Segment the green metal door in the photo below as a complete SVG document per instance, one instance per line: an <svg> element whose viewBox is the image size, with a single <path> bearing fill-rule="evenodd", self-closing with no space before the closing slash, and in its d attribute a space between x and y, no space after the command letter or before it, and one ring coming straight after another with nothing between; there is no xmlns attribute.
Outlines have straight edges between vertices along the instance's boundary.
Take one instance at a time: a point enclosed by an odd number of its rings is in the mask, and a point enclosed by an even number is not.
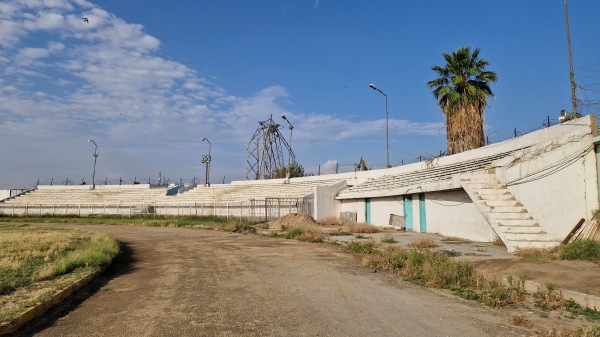
<svg viewBox="0 0 600 337"><path fill-rule="evenodd" d="M420 228L420 232L424 233L427 231L426 226L426 218L425 199L425 195L426 194L423 193L419 194L419 214Z"/></svg>
<svg viewBox="0 0 600 337"><path fill-rule="evenodd" d="M371 208L370 206L371 202L370 198L365 198L365 222L369 223L370 225L371 221Z"/></svg>
<svg viewBox="0 0 600 337"><path fill-rule="evenodd" d="M406 222L406 231L412 231L413 229L413 221L412 200L412 196L408 195L404 195L404 214Z"/></svg>

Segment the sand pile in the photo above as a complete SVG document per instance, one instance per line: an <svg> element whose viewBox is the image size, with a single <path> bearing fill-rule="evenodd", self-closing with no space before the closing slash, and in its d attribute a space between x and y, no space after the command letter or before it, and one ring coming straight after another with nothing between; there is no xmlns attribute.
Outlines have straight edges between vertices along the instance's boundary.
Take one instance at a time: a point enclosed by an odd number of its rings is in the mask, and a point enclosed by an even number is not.
<svg viewBox="0 0 600 337"><path fill-rule="evenodd" d="M288 227L304 225L312 225L316 226L321 225L310 216L306 214L302 213L292 213L267 223L270 228L281 228L282 225L288 226Z"/></svg>

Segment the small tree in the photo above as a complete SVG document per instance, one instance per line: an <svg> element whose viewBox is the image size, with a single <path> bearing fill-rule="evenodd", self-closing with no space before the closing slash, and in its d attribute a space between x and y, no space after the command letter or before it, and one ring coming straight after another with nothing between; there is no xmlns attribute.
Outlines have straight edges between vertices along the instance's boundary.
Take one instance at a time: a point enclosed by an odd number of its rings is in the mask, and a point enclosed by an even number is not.
<svg viewBox="0 0 600 337"><path fill-rule="evenodd" d="M273 176L271 177L266 177L264 178L269 179L286 178L288 169L289 166L290 178L299 177L304 177L305 175L304 169L302 165L296 162L295 162L287 166L284 166L277 168Z"/></svg>

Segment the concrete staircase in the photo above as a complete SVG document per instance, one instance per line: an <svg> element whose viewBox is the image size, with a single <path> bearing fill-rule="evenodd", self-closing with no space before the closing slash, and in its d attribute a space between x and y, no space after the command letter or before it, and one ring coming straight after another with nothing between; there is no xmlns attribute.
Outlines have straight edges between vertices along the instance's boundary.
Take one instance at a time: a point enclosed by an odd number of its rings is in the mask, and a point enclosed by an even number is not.
<svg viewBox="0 0 600 337"><path fill-rule="evenodd" d="M502 185L496 177L494 169L487 169L460 176L461 184L469 196L510 252L526 248L549 248L557 246L561 243L552 240L551 236L547 233L508 189L506 185Z"/></svg>

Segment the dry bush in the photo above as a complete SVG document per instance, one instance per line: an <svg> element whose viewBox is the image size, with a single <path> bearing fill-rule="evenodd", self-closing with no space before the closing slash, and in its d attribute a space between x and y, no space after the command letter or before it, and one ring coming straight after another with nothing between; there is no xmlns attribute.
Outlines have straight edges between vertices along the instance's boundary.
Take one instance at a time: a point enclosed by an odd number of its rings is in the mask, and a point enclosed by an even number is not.
<svg viewBox="0 0 600 337"><path fill-rule="evenodd" d="M349 232L356 233L376 233L381 232L379 228L373 225L369 224L365 222L360 222L362 223L349 223L345 224L345 226Z"/></svg>
<svg viewBox="0 0 600 337"><path fill-rule="evenodd" d="M505 246L504 242L502 241L500 237L496 236L494 239L493 241L492 239L492 244L499 246Z"/></svg>
<svg viewBox="0 0 600 337"><path fill-rule="evenodd" d="M417 249L426 249L439 247L439 245L429 238L423 238L425 239L420 239L416 241L414 241L408 244L409 247Z"/></svg>
<svg viewBox="0 0 600 337"><path fill-rule="evenodd" d="M523 316L522 315L512 314L509 320L509 323L515 326L529 328L533 327L533 324L528 319Z"/></svg>
<svg viewBox="0 0 600 337"><path fill-rule="evenodd" d="M342 223L341 219L337 217L333 216L329 216L331 217L326 217L321 220L320 223L321 225L328 226L340 226Z"/></svg>
<svg viewBox="0 0 600 337"><path fill-rule="evenodd" d="M550 283L545 283L546 290L541 290L541 286L536 293L534 293L535 302L535 306L543 310L548 311L563 307L565 302L560 291L554 289L554 285Z"/></svg>
<svg viewBox="0 0 600 337"><path fill-rule="evenodd" d="M467 241L466 239L458 237L452 236L450 237L445 237L441 240L443 241L448 242L456 242Z"/></svg>
<svg viewBox="0 0 600 337"><path fill-rule="evenodd" d="M554 249L529 248L519 248L514 254L528 260L535 260L539 261L548 260L553 260L558 258L558 252Z"/></svg>
<svg viewBox="0 0 600 337"><path fill-rule="evenodd" d="M385 235L381 240L382 243L386 243L390 244L397 243L397 242L394 237L390 234L385 234Z"/></svg>
<svg viewBox="0 0 600 337"><path fill-rule="evenodd" d="M285 231L284 238L289 239L296 239L301 241L318 242L323 242L323 234L321 230L318 226L312 225L300 225L296 226L286 227Z"/></svg>
<svg viewBox="0 0 600 337"><path fill-rule="evenodd" d="M543 331L537 333L537 337L600 337L600 327L590 327L590 328L574 330L567 330L563 328L555 329L557 328L549 328Z"/></svg>
<svg viewBox="0 0 600 337"><path fill-rule="evenodd" d="M316 226L306 225L308 226L304 226L304 231L302 237L303 241L315 242L319 242L323 240L323 234L321 230Z"/></svg>

